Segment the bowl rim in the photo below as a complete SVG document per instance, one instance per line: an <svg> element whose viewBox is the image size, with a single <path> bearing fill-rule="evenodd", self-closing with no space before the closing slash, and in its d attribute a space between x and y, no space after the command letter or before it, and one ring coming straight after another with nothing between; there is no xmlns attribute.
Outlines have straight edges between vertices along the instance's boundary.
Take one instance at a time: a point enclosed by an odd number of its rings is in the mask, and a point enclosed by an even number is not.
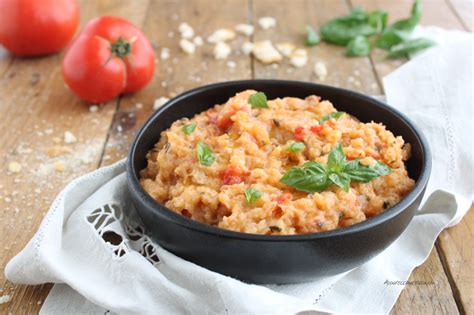
<svg viewBox="0 0 474 315"><path fill-rule="evenodd" d="M186 228L220 237L253 241L261 241L265 242L284 241L288 242L297 241L304 241L329 238L336 236L344 236L365 231L385 222L398 215L414 202L424 191L430 175L432 160L430 147L426 138L407 116L391 106L370 96L357 92L341 88L309 82L292 80L264 79L255 79L251 80L238 80L215 83L201 86L182 93L171 99L149 117L138 130L130 148L126 164L127 182L128 188L153 210L159 212L174 223ZM228 230L196 221L181 215L169 209L152 198L141 186L135 169L133 163L133 158L136 153L137 145L142 135L152 124L156 117L178 102L196 94L208 92L216 88L229 87L238 84L274 84L305 85L309 87L326 89L337 93L346 94L360 98L376 106L384 108L407 125L420 143L423 157L423 163L419 178L416 182L414 187L399 203L380 214L350 226L323 232L289 235L275 235L253 234Z"/></svg>

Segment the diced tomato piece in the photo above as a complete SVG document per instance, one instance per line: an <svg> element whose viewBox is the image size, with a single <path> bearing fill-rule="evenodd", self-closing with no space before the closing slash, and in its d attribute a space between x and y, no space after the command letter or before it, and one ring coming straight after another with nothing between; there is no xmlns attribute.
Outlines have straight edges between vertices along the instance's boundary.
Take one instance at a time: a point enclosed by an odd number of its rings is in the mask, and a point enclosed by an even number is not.
<svg viewBox="0 0 474 315"><path fill-rule="evenodd" d="M288 201L292 200L293 196L291 193L286 193L276 198L277 203L279 204L286 203L284 202Z"/></svg>
<svg viewBox="0 0 474 315"><path fill-rule="evenodd" d="M296 140L300 140L300 141L304 140L305 134L305 128L301 126L297 126L299 127L296 127L294 133L294 137Z"/></svg>
<svg viewBox="0 0 474 315"><path fill-rule="evenodd" d="M241 183L243 180L242 172L237 168L232 166L228 166L221 174L222 182L223 180L224 185L232 185Z"/></svg>
<svg viewBox="0 0 474 315"><path fill-rule="evenodd" d="M311 132L319 134L323 129L323 125L321 124L317 125L315 125L310 127Z"/></svg>
<svg viewBox="0 0 474 315"><path fill-rule="evenodd" d="M222 129L226 129L232 126L233 122L231 119L232 116L235 115L236 112L240 110L236 109L234 110L232 110L222 116L220 120L218 122L218 127L220 127Z"/></svg>

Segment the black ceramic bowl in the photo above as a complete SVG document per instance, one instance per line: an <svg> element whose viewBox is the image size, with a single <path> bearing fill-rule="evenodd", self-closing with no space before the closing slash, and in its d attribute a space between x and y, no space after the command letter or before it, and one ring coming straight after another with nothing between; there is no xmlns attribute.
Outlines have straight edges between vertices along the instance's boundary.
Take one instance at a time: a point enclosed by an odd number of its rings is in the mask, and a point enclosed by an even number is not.
<svg viewBox="0 0 474 315"><path fill-rule="evenodd" d="M137 210L150 236L163 247L181 257L211 270L252 283L292 283L303 282L348 271L362 264L379 253L392 243L405 229L411 220L421 201L430 174L431 164L431 156L427 142L421 133L409 120L405 115L375 99L352 91L305 82L272 80L246 80L220 83L201 87L177 96L154 113L146 122L138 133L132 145L127 165L127 174L130 193ZM345 111L366 122L373 120L384 123L388 129L401 136L412 145L412 156L407 162L408 173L417 182L413 190L394 207L377 216L352 226L321 233L286 236L276 236L247 234L225 230L191 220L168 209L151 198L139 185L139 171L146 167L146 154L159 139L160 132L170 127L173 122L184 117L190 117L218 104L223 103L238 92L251 88L263 92L270 98L291 96L303 98L313 94L331 101L338 110Z"/></svg>

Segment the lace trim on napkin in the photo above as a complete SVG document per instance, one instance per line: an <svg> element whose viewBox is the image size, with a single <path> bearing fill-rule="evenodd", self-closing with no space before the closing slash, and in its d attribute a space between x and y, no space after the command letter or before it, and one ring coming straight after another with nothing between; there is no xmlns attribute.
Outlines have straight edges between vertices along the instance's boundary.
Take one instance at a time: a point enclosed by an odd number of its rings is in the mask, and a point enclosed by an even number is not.
<svg viewBox="0 0 474 315"><path fill-rule="evenodd" d="M156 246L144 233L144 229L140 226L129 221L123 214L123 212L119 205L113 203L109 203L92 211L86 218L88 223L93 226L97 234L112 252L119 258L124 256L133 251L137 252L147 259L153 265L159 264L160 260L156 253Z"/></svg>

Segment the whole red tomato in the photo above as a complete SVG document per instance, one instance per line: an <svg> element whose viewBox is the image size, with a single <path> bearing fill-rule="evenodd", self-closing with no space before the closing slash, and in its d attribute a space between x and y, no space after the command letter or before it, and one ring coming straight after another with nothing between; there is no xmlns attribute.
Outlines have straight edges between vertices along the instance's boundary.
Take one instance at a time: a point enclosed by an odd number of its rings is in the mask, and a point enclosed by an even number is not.
<svg viewBox="0 0 474 315"><path fill-rule="evenodd" d="M122 93L133 92L142 88L150 81L153 75L155 64L155 58L152 46L143 33L136 27L124 19L116 17L104 16L92 20L88 23L68 49L62 62L62 71L64 79L69 87L82 99L91 102L103 102L111 99Z"/></svg>
<svg viewBox="0 0 474 315"><path fill-rule="evenodd" d="M0 0L0 43L4 45L10 52L20 56L35 56L48 54L56 52L62 49L72 38L76 30L79 20L79 10L76 0Z"/></svg>

